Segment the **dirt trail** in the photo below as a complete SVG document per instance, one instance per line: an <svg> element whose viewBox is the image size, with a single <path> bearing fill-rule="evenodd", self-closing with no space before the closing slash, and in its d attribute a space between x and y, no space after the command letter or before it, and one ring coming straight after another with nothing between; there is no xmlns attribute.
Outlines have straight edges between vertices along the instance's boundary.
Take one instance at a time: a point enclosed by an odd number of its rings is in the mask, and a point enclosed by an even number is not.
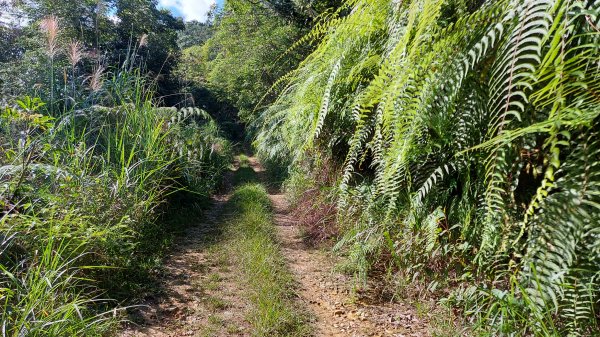
<svg viewBox="0 0 600 337"><path fill-rule="evenodd" d="M351 337L374 336L430 336L427 322L420 320L412 308L398 303L385 303L375 295L373 288L365 290L359 297L352 295L351 288L352 280L347 276L334 272L335 259L321 250L310 247L303 241L299 225L289 213L289 205L284 194L270 195L276 211L276 222L283 253L293 274L299 284L298 294L305 306L314 316L315 335L320 336L340 336Z"/></svg>
<svg viewBox="0 0 600 337"><path fill-rule="evenodd" d="M144 305L133 313L132 320L118 336L124 337L142 337L217 336L246 336L251 334L249 323L244 318L250 307L244 297L245 292L244 285L239 282L240 272L227 257L226 241L223 237L223 220L224 208L231 195L231 176L226 179L225 193L213 197L211 207L207 212L202 222L189 227L174 246L172 253L164 261L164 271L160 280L162 292L146 299ZM189 219L192 223L197 220Z"/></svg>
<svg viewBox="0 0 600 337"><path fill-rule="evenodd" d="M240 281L240 272L228 258L225 239L221 237L224 207L230 196L232 176L227 193L213 197L213 204L202 223L190 227L175 246L172 253L166 260L162 279L163 289L162 293L147 299L145 307L138 309L134 315L137 324L130 323L120 336L125 337L151 336L162 337L197 336L247 336L252 334L251 328L245 317L252 306L243 298L246 291ZM298 284L298 300L312 314L315 336L346 336L350 337L369 336L429 336L426 322L419 321L412 308L396 303L384 303L365 292L359 299L351 294L350 287L352 283L348 276L333 272L336 260L320 250L309 247L301 238L300 228L289 211L289 205L284 196L271 189L270 195L275 211L275 220L283 254ZM267 182L264 170L256 158L249 158L249 165L260 181Z"/></svg>
<svg viewBox="0 0 600 337"><path fill-rule="evenodd" d="M238 273L216 243L209 239L220 235L214 226L228 196L214 197L214 204L205 223L189 228L180 242L174 247L173 252L165 262L164 273L161 280L163 291L155 297L146 299L145 307L141 307L135 314L138 324L130 324L120 336L125 337L142 336L165 337L194 336L248 336L249 325L244 318L249 306L239 294L244 294L243 286L234 281L238 278Z"/></svg>

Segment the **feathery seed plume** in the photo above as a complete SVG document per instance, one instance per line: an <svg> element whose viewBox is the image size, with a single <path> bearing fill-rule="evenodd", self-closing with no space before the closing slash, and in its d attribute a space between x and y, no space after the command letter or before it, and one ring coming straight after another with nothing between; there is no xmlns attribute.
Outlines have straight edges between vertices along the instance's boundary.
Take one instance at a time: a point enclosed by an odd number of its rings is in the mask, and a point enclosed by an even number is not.
<svg viewBox="0 0 600 337"><path fill-rule="evenodd" d="M46 49L46 53L49 57L54 58L57 54L59 50L58 47L58 36L60 32L60 26L58 20L56 16L51 15L42 19L40 26L41 30L46 36L46 43L47 41Z"/></svg>
<svg viewBox="0 0 600 337"><path fill-rule="evenodd" d="M79 41L73 40L67 46L67 57L71 66L74 67L85 57L85 53L83 48L83 44Z"/></svg>
<svg viewBox="0 0 600 337"><path fill-rule="evenodd" d="M140 38L139 43L139 48L144 47L148 45L148 36L147 34L143 34Z"/></svg>
<svg viewBox="0 0 600 337"><path fill-rule="evenodd" d="M102 87L103 82L102 80L102 76L104 73L105 69L102 65L98 64L99 65L95 66L90 77L89 78L89 88L94 92L98 92Z"/></svg>

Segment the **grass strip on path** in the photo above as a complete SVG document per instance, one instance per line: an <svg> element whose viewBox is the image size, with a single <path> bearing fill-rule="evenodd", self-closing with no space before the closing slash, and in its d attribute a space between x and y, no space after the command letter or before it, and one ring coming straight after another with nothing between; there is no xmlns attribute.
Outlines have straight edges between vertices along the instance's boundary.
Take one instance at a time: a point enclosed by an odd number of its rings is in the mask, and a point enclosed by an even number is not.
<svg viewBox="0 0 600 337"><path fill-rule="evenodd" d="M311 335L306 312L294 301L294 280L286 265L276 240L276 230L273 220L271 202L264 187L257 184L250 184L237 188L229 202L228 208L231 212L228 234L231 239L232 258L235 265L241 269L244 280L248 285L249 292L248 297L253 307L248 314L248 318L253 327L253 336L306 336Z"/></svg>

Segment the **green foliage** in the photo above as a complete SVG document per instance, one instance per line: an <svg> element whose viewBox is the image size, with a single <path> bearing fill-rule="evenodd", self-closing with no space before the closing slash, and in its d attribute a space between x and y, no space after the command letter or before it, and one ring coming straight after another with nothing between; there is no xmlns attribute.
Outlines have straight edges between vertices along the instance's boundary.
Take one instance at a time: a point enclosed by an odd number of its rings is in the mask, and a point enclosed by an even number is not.
<svg viewBox="0 0 600 337"><path fill-rule="evenodd" d="M21 48L15 42L19 35L21 31L21 29L17 27L13 27L9 25L4 26L0 22L0 63L8 62L19 56L21 52ZM0 10L4 10L1 7Z"/></svg>
<svg viewBox="0 0 600 337"><path fill-rule="evenodd" d="M475 1L414 0L410 1L353 1L347 1L338 11L323 18L300 44L321 38L314 52L277 84L284 87L275 103L265 110L255 124L260 130L255 143L262 155L300 165L313 161L315 151L343 162L339 186L339 203L348 233L338 246L346 249L364 277L383 253L390 253L393 263L423 275L458 273L451 282L478 281L494 294L513 292L511 300L493 295L485 307L495 314L477 316L494 324L504 315L496 334L514 334L547 331L558 334L585 335L598 331L597 313L599 300L598 219L597 151L600 75L597 55L600 51L600 1L525 0ZM514 302L509 315L497 309Z"/></svg>
<svg viewBox="0 0 600 337"><path fill-rule="evenodd" d="M102 335L111 324L99 313L117 304L95 299L103 291L108 291L108 295L125 299L136 296L137 282L156 265L159 255L168 242L170 229L157 221L164 211L169 196L183 189L205 197L215 188L230 159L228 142L220 137L218 127L206 112L195 108L184 110L157 108L153 98L152 86L136 70L114 69L86 100L75 102L78 108L55 113L53 118L42 99L26 97L0 109L0 242L3 242L0 281L0 297L7 305L3 306L2 317L9 335L53 336L58 335Z"/></svg>
<svg viewBox="0 0 600 337"><path fill-rule="evenodd" d="M3 63L0 72L0 92L1 96L16 98L25 93L40 97L50 104L68 105L75 102L80 102L81 98L72 96L79 92L72 82L84 82L91 69L136 66L143 66L157 84L155 91L169 102L177 103L181 100L176 91L178 85L171 74L176 65L180 50L177 44L177 32L184 28L183 21L172 16L170 12L158 9L156 1L124 0L89 0L79 1L23 0L14 2L10 9L11 16L27 19L27 24L14 27L0 22L0 46L7 46L0 53L0 59ZM57 23L50 26L44 24L50 17ZM73 59L73 50L78 50L79 56ZM78 48L68 47L76 43Z"/></svg>
<svg viewBox="0 0 600 337"><path fill-rule="evenodd" d="M28 241L25 233L12 233L3 230L0 248L0 291L3 308L0 317L4 336L43 336L76 335L100 336L107 332L115 319L108 314L90 312L89 308L104 302L94 296L98 295L97 291L90 287L82 287L83 270L95 267L83 266L78 262L85 257L81 254L76 256L79 247L71 245L67 240L50 237L45 238L47 242L39 244L40 250L27 251L21 243ZM55 230L65 230L63 226L78 225L67 220L56 225ZM10 218L4 216L0 221L0 227L5 228ZM32 218L31 222L42 221L42 219Z"/></svg>
<svg viewBox="0 0 600 337"><path fill-rule="evenodd" d="M179 47L183 50L195 46L201 46L212 36L213 32L211 18L213 11L208 14L209 19L205 22L201 22L195 21L185 23L185 29L179 32L178 37L178 43Z"/></svg>
<svg viewBox="0 0 600 337"><path fill-rule="evenodd" d="M178 128L173 145L177 148L182 169L181 173L185 185L192 191L196 191L208 197L210 192L214 190L221 181L222 172L228 169L232 160L231 145L228 140L221 136L222 132L216 122L206 111L196 108L183 108L177 112L177 117L171 117L171 123Z"/></svg>
<svg viewBox="0 0 600 337"><path fill-rule="evenodd" d="M240 111L241 119L251 119L254 108L275 81L296 65L299 60L299 54L292 54L282 60L277 58L288 49L300 35L302 27L287 21L264 2L255 3L233 0L226 2L223 9L215 14L213 32L213 36L202 45L191 47L185 50L181 65L183 78L198 85L206 86L222 100L229 102Z"/></svg>
<svg viewBox="0 0 600 337"><path fill-rule="evenodd" d="M177 59L176 30L183 28L182 22L166 11L157 9L154 1L121 0L115 1L58 1L33 0L16 2L10 9L31 20L21 28L0 23L1 62L0 73L0 273L1 329L5 336L110 336L118 319L117 301L100 300L107 297L127 301L141 294L170 240L173 221L165 218L168 211L183 193L205 198L219 185L221 174L231 161L230 146L213 119L202 109L158 108L169 99L158 97L168 91L170 69ZM117 19L109 18L109 8L115 10Z"/></svg>

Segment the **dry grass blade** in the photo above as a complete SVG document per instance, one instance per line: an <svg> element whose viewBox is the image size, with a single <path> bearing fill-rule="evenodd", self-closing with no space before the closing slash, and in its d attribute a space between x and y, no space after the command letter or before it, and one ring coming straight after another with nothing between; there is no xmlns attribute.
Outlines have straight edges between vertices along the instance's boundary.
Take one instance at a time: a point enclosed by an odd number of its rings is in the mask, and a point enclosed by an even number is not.
<svg viewBox="0 0 600 337"><path fill-rule="evenodd" d="M83 44L80 41L74 40L67 45L67 57L69 61L69 64L73 67L75 67L86 55Z"/></svg>
<svg viewBox="0 0 600 337"><path fill-rule="evenodd" d="M40 28L45 35L47 44L46 47L46 53L49 57L53 58L57 55L59 51L58 44L58 36L60 32L60 27L58 19L56 16L51 15L42 19L40 24Z"/></svg>

